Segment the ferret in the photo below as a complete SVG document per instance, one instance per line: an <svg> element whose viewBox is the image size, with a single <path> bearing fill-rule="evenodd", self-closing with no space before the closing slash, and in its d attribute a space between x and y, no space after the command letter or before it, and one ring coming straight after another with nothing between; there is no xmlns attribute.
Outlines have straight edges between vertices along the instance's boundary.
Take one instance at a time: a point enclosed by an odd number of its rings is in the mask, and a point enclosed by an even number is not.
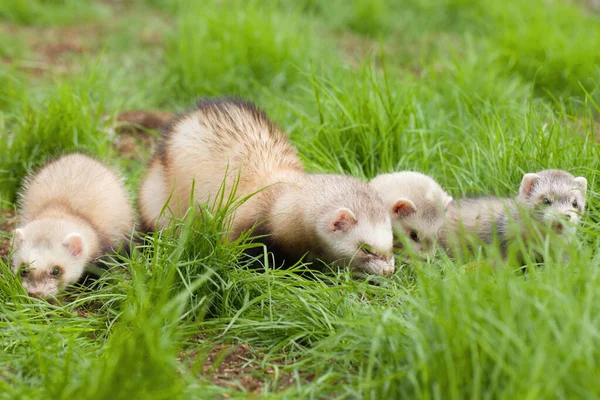
<svg viewBox="0 0 600 400"><path fill-rule="evenodd" d="M459 247L473 248L473 239L481 244L490 245L495 242L499 244L502 257L506 258L509 245L519 240L531 244L542 235L541 230L546 229L546 233L553 232L568 242L573 238L577 226L585 210L587 181L584 177L575 177L569 173L561 170L545 170L535 173L528 173L523 176L516 199L500 198L464 199L452 203L449 208L446 223L442 231L441 241L450 254L456 253Z"/></svg>
<svg viewBox="0 0 600 400"><path fill-rule="evenodd" d="M73 152L48 163L36 173L27 177L22 190L19 194L19 224L14 233L13 246L12 271L20 274L24 289L32 296L41 297L55 296L68 285L75 283L82 277L86 265L113 248L117 248L133 230L134 218L128 194L118 174L100 162L82 154Z"/></svg>
<svg viewBox="0 0 600 400"><path fill-rule="evenodd" d="M424 259L435 250L440 232L446 217L446 211L452 199L434 179L424 174L417 172L406 171L383 174L379 175L370 181L370 185L377 190L384 200L391 217L395 240L395 248L402 250L408 250L407 256L414 254Z"/></svg>
<svg viewBox="0 0 600 400"><path fill-rule="evenodd" d="M197 107L178 117L167 127L140 188L139 201L142 220L147 228L164 228L172 218L182 218L187 211L194 186L193 201L213 207L219 207L219 199L248 198L233 211L228 240L234 240L247 230L267 236L266 241L270 249L277 248L286 258L286 262L295 262L305 256L308 261L321 260L329 264L349 265L352 269L373 274L390 274L394 272L393 241L390 217L380 196L363 181L348 176L324 174L309 174L304 171L298 155L285 134L272 122L264 112L251 103L238 99L205 99L197 101Z"/></svg>

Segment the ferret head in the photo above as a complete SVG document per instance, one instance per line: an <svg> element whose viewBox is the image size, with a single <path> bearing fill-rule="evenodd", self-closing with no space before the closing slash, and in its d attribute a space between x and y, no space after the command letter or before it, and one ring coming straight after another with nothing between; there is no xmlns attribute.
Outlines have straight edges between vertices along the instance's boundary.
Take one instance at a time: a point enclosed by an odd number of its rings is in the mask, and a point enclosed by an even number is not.
<svg viewBox="0 0 600 400"><path fill-rule="evenodd" d="M446 215L446 210L452 199L435 180L428 176L417 172L397 172L377 176L369 184L376 189L384 199L387 209L391 217L397 247L410 250L408 252L423 257L433 251Z"/></svg>
<svg viewBox="0 0 600 400"><path fill-rule="evenodd" d="M349 263L353 269L376 275L385 275L394 273L393 238L389 216L387 221L375 222L369 218L361 218L360 215L347 208L338 208L325 221L325 226L320 226L320 237L328 248L328 253L334 255L335 261Z"/></svg>
<svg viewBox="0 0 600 400"><path fill-rule="evenodd" d="M315 197L322 198L322 206L318 211L316 232L320 240L322 249L321 253L326 254L331 262L341 262L349 265L354 270L362 271L370 274L385 275L394 273L393 237L390 218L380 196L364 182L355 179L336 177L338 182L332 181L328 182L330 186L325 188L335 187L335 191L325 190Z"/></svg>
<svg viewBox="0 0 600 400"><path fill-rule="evenodd" d="M76 282L82 275L87 257L88 249L85 242L75 226L60 220L47 219L34 221L15 231L13 243L15 250L12 260L12 269L14 273L20 275L24 289L32 296L41 297L55 296L62 289L68 285Z"/></svg>
<svg viewBox="0 0 600 400"><path fill-rule="evenodd" d="M574 233L577 226L585 209L585 195L587 188L587 180L583 177L574 177L570 174L561 170L545 170L535 173L528 173L524 175L520 187L517 202L523 206L534 211L533 217L546 224L559 234L566 233Z"/></svg>

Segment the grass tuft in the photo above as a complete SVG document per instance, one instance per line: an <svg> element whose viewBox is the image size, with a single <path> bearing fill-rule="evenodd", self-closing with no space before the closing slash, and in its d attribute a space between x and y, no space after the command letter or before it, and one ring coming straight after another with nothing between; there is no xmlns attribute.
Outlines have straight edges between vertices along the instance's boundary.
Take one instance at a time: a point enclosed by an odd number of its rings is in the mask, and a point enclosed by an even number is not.
<svg viewBox="0 0 600 400"><path fill-rule="evenodd" d="M95 86L93 75L89 80L73 84L64 83L58 84L50 95L40 105L25 101L22 114L18 114L16 123L3 126L0 135L0 139L4 144L0 149L0 172L1 194L5 199L13 200L23 178L30 169L37 167L61 153L80 150L95 154L106 152L108 142L101 128L101 124L104 112L102 99L97 97L98 93L94 93L89 90Z"/></svg>
<svg viewBox="0 0 600 400"><path fill-rule="evenodd" d="M106 9L99 4L85 0L5 0L0 5L0 18L19 24L30 25L68 25L77 22L89 22L95 20L101 15L106 14Z"/></svg>
<svg viewBox="0 0 600 400"><path fill-rule="evenodd" d="M230 1L226 2L214 2L210 7L203 3L186 3L181 7L177 16L177 30L167 41L167 82L173 86L176 97L190 100L196 97L211 95L238 95L254 98L261 87L277 91L287 91L301 80L301 71L306 70L310 61L324 56L317 51L322 46L311 25L293 14L289 15L264 6L261 2L253 1L245 2Z"/></svg>

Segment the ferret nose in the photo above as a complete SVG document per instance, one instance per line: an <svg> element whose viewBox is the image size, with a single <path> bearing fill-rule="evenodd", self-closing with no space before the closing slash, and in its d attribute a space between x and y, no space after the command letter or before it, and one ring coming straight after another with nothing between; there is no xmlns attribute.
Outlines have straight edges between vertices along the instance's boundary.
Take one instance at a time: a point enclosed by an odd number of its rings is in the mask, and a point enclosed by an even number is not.
<svg viewBox="0 0 600 400"><path fill-rule="evenodd" d="M422 242L422 250L427 252L431 250L433 247L433 241L429 238L424 238Z"/></svg>

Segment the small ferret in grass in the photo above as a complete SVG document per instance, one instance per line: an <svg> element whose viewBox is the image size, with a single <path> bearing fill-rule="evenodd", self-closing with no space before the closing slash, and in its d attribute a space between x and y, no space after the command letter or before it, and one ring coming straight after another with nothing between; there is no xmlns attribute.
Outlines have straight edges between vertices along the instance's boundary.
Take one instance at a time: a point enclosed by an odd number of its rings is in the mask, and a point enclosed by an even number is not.
<svg viewBox="0 0 600 400"><path fill-rule="evenodd" d="M460 199L450 205L441 240L445 248L452 254L462 247L472 248L474 242L486 245L499 244L501 255L506 257L510 244L519 241L531 244L548 234L553 234L569 243L574 238L576 229L585 210L586 200L587 180L583 177L575 177L566 171L558 170L544 170L536 173L528 173L523 176L518 193L515 199L490 197L475 199Z"/></svg>
<svg viewBox="0 0 600 400"><path fill-rule="evenodd" d="M422 173L409 171L380 174L370 181L370 185L378 191L383 198L392 220L395 239L395 247L402 251L410 250L406 255L413 254L423 258L432 253L436 246L440 232L446 217L446 211L452 199L434 179Z"/></svg>
<svg viewBox="0 0 600 400"><path fill-rule="evenodd" d="M36 173L27 177L23 188L19 195L18 227L14 233L13 243L12 270L20 274L23 286L30 295L40 297L54 296L67 286L76 282L83 276L86 265L112 249L119 247L133 231L134 217L128 194L119 175L101 162L79 153L73 153L61 157L48 163Z"/></svg>

